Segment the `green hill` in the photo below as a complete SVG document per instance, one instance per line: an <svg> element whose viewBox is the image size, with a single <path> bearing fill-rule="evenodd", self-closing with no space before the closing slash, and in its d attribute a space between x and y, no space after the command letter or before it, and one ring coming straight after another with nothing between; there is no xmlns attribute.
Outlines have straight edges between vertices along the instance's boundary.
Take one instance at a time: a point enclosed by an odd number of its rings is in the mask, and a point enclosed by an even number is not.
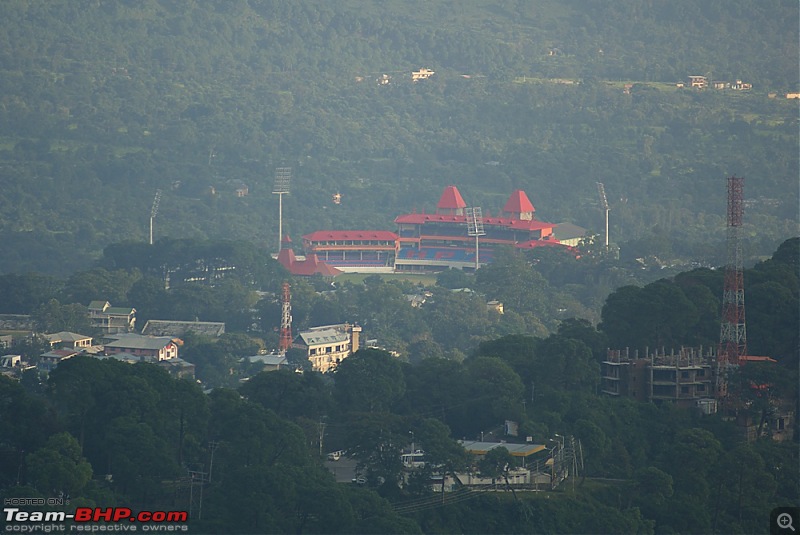
<svg viewBox="0 0 800 535"><path fill-rule="evenodd" d="M155 225L155 238L239 238L273 250L277 247L277 198L271 193L276 166L292 167L292 193L284 199L284 229L297 241L303 233L326 228L391 228L396 214L432 208L445 184L457 184L468 202L496 214L513 188L526 189L541 219L603 229L594 182L604 182L611 206L611 240L647 253L719 262L724 235L725 176L746 176L746 254L763 256L796 231L798 220L798 102L784 97L798 88L798 4L790 1L563 2L283 1L5 1L0 7L0 243L4 244L0 272L39 271L62 275L87 267L107 244L128 240L147 241L154 194L163 191ZM754 84L751 91L676 89L675 83L698 73L713 80ZM425 66L436 72L430 79L412 84L411 71ZM383 73L392 77L389 85L375 83ZM235 194L242 182L248 187L246 197ZM334 205L330 196L342 193L342 204Z"/></svg>

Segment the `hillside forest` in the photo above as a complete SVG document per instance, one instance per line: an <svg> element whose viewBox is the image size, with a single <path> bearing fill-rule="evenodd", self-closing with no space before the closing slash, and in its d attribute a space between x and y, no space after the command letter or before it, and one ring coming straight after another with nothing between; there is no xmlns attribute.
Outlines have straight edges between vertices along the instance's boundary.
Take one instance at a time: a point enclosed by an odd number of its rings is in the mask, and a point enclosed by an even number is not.
<svg viewBox="0 0 800 535"><path fill-rule="evenodd" d="M396 215L432 209L445 185L457 184L468 203L495 215L513 189L525 189L542 221L574 223L598 234L604 230L596 182L604 182L610 208L610 238L627 258L649 258L651 263L718 266L724 262L725 176L746 177L745 255L751 263L769 256L782 241L796 234L798 219L798 101L785 98L798 90L798 5L791 0L621 1L452 2L448 1L173 1L6 1L0 5L0 223L0 272L40 272L61 276L89 267L109 244L130 240L147 242L155 194L162 191L154 227L155 239L245 240L270 253L278 248L277 196L272 194L276 167L292 168L290 191L284 200L284 230L296 243L303 234L322 229L393 229ZM678 88L692 74L714 81L752 83L751 91ZM412 84L410 72L425 67L436 72L430 79ZM392 78L388 86L375 83L384 73Z"/></svg>

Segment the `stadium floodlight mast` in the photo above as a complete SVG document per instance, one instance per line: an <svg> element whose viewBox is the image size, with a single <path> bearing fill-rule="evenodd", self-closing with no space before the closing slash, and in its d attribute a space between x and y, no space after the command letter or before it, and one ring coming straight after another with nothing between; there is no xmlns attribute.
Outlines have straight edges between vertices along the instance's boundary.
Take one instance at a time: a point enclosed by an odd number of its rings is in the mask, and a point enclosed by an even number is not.
<svg viewBox="0 0 800 535"><path fill-rule="evenodd" d="M468 236L475 237L475 270L479 270L479 237L485 235L485 233L481 207L474 207L465 209L468 229Z"/></svg>
<svg viewBox="0 0 800 535"><path fill-rule="evenodd" d="M280 253L283 238L282 229L282 199L283 195L288 194L291 180L291 168L287 167L280 167L275 169L275 181L272 193L279 196L279 209L278 252Z"/></svg>
<svg viewBox="0 0 800 535"><path fill-rule="evenodd" d="M150 219L149 238L149 244L153 246L154 240L154 220L156 217L158 211L161 195L161 189L156 190L156 191L152 206Z"/></svg>
<svg viewBox="0 0 800 535"><path fill-rule="evenodd" d="M601 207L603 208L605 217L605 248L607 252L609 248L609 206L604 188L603 183L597 181L598 194L600 199Z"/></svg>

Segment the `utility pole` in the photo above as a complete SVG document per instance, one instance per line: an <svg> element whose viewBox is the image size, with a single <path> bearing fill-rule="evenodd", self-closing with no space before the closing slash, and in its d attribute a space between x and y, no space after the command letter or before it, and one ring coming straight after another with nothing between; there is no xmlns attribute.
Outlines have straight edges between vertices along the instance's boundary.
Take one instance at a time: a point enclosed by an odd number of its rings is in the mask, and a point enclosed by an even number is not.
<svg viewBox="0 0 800 535"><path fill-rule="evenodd" d="M326 424L324 421L325 416L321 416L318 426L319 440L319 455L321 459L323 452L323 443L324 435Z"/></svg>
<svg viewBox="0 0 800 535"><path fill-rule="evenodd" d="M211 452L210 459L210 465L208 475L208 481L210 484L212 475L213 467L214 453L219 444L218 440L209 442L209 447Z"/></svg>

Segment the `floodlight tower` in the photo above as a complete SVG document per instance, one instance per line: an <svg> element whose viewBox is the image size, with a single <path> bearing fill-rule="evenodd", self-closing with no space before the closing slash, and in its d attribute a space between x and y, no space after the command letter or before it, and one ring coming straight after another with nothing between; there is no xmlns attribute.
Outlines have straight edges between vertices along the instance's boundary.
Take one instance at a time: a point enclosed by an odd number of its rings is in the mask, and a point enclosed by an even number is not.
<svg viewBox="0 0 800 535"><path fill-rule="evenodd" d="M154 232L154 220L156 217L158 211L161 195L161 190L157 189L153 202L151 211L150 222L149 244L153 246L154 238L153 240Z"/></svg>
<svg viewBox="0 0 800 535"><path fill-rule="evenodd" d="M482 215L482 211L480 207L474 207L470 208L466 208L466 216L468 228L468 236L475 237L475 270L479 270L479 237L485 235L484 226Z"/></svg>
<svg viewBox="0 0 800 535"><path fill-rule="evenodd" d="M280 333L279 350L281 354L285 354L287 350L291 347L292 341L291 326L292 318L291 313L290 290L289 282L284 282L283 285L282 310L281 325Z"/></svg>
<svg viewBox="0 0 800 535"><path fill-rule="evenodd" d="M725 268L719 350L718 357L721 363L731 365L738 365L740 358L747 355L744 294L743 267L741 245L739 236L743 218L743 178L731 176L727 180L727 263Z"/></svg>
<svg viewBox="0 0 800 535"><path fill-rule="evenodd" d="M278 252L280 252L283 238L282 229L282 199L283 195L288 194L291 178L291 168L285 167L281 167L275 169L275 183L272 193L279 196L279 221Z"/></svg>
<svg viewBox="0 0 800 535"><path fill-rule="evenodd" d="M601 205L604 211L605 219L605 248L608 252L609 244L609 206L604 188L603 182L596 182Z"/></svg>

